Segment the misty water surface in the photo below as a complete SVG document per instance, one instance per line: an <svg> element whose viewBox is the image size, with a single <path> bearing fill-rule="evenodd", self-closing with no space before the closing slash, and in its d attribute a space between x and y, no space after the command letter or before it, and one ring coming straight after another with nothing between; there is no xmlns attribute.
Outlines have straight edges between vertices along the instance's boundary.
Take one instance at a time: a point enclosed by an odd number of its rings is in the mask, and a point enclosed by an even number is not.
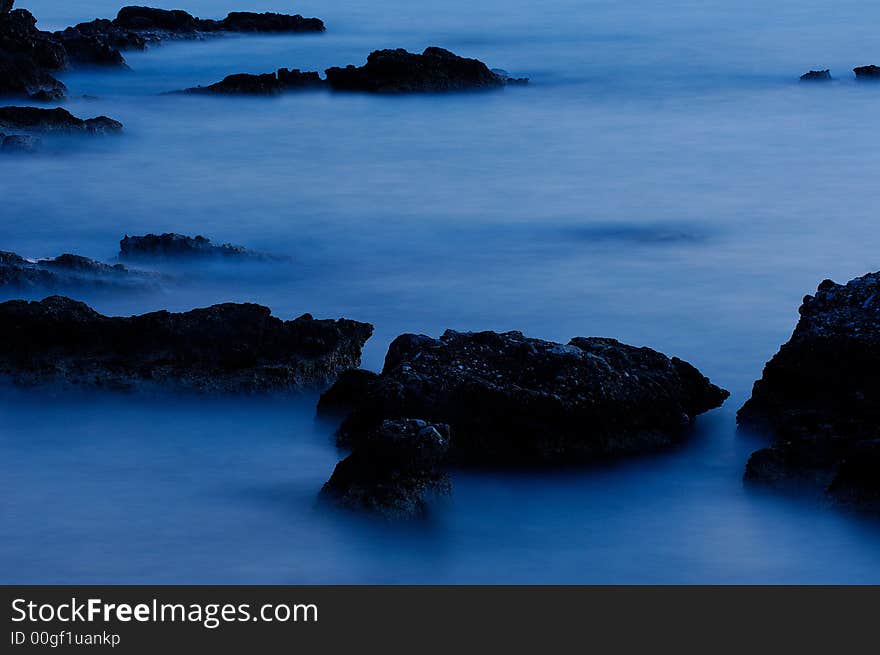
<svg viewBox="0 0 880 655"><path fill-rule="evenodd" d="M73 252L112 261L122 235L164 231L199 234L291 257L286 263L164 267L179 279L147 295L78 294L103 313L128 314L163 308L183 310L229 300L268 304L278 316L350 317L376 324L363 364L378 370L390 339L404 331L437 335L445 329L518 329L531 336L564 341L578 334L608 336L686 358L733 394L725 407L700 418L690 443L671 453L592 469L561 472L455 472L454 495L421 524L394 527L314 508L315 495L339 458L328 427L314 423L315 395L291 399L212 399L4 392L0 395L0 580L7 583L686 582L880 582L880 530L875 524L811 504L744 488L740 479L747 456L762 442L735 432L734 416L765 362L790 335L802 297L828 276L840 282L878 267L876 233L880 134L873 127L880 87L853 82L852 66L880 62L876 3L759 2L447 2L428 7L395 0L317 3L193 0L183 7L206 18L237 9L278 10L322 17L329 30L321 35L228 37L125 54L132 71L75 71L64 75L73 97L63 105L79 116L110 115L126 124L125 135L110 139L50 139L43 155L0 159L2 248L35 258ZM360 63L375 48L442 46L532 80L532 85L481 94L389 98L315 92L266 99L163 96L163 92L220 80L225 74ZM116 13L119 2L20 0L49 29ZM796 78L808 69L831 67L836 83L801 86Z"/></svg>

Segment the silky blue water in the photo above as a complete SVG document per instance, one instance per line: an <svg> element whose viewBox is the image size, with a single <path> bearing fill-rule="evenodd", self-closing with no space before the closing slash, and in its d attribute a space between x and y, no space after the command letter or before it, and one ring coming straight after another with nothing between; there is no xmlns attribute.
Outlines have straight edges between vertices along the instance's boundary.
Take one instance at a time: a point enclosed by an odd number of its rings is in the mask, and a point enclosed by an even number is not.
<svg viewBox="0 0 880 655"><path fill-rule="evenodd" d="M734 394L724 407L699 418L692 440L675 452L568 472L455 472L453 497L436 505L427 521L396 527L315 507L315 495L339 458L328 427L314 422L314 394L291 400L170 398L10 391L0 392L0 581L7 583L427 583L880 582L880 526L809 502L747 489L740 480L747 455L763 442L735 431L734 415L766 361L792 332L801 298L827 276L841 282L878 267L876 229L880 135L873 127L880 87L853 82L852 66L880 62L876 5L868 2L671 2L447 2L426 6L394 0L337 3L192 0L185 8L206 18L237 9L278 10L322 17L329 28L321 35L231 37L170 44L126 56L132 71L73 71L63 76L72 93L65 106L80 116L108 114L127 126L120 139L49 139L41 156L0 158L2 248L37 258L71 251L111 261L123 235L159 231L195 233L291 257L285 263L164 268L176 277L157 292L134 294L80 293L79 297L107 314L128 314L162 308L181 310L223 301L258 301L286 319L304 312L371 321L377 328L365 351L364 366L378 370L390 339L405 331L439 334L444 328L515 330L557 341L580 335L610 336L686 358ZM373 48L442 46L532 80L532 84L492 93L410 97L376 97L318 92L254 99L170 96L163 92L216 81L226 74L361 63ZM109 0L20 2L52 29L117 12ZM796 81L805 70L830 67L837 82L804 86Z"/></svg>

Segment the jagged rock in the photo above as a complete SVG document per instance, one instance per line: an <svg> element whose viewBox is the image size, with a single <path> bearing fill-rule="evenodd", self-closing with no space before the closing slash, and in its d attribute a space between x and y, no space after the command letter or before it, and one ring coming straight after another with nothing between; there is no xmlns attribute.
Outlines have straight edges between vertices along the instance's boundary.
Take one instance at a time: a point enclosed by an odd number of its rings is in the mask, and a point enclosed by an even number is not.
<svg viewBox="0 0 880 655"><path fill-rule="evenodd" d="M880 423L880 273L871 273L842 285L826 280L820 284L815 296L806 296L800 310L800 318L791 338L765 366L761 379L755 383L751 397L737 414L738 424L748 429L770 433L776 437L774 445L754 453L747 464L745 479L781 487L811 487L833 498L846 496L846 503L877 493L875 488L858 489L864 483L866 471L872 471L875 480L880 480L880 467L875 456Z"/></svg>
<svg viewBox="0 0 880 655"><path fill-rule="evenodd" d="M78 255L65 254L49 259L28 260L15 253L7 252L0 252L0 288L11 288L21 290L61 291L95 287L104 287L123 288L153 286L159 277L152 273L130 269L120 264L111 265Z"/></svg>
<svg viewBox="0 0 880 655"><path fill-rule="evenodd" d="M9 13L12 9L14 5L14 0L0 0L0 14Z"/></svg>
<svg viewBox="0 0 880 655"><path fill-rule="evenodd" d="M199 20L187 12L180 10L169 10L138 6L128 6L121 8L113 22L116 27L133 31L163 31L179 33L193 33L199 29Z"/></svg>
<svg viewBox="0 0 880 655"><path fill-rule="evenodd" d="M16 9L6 13L0 13L0 52L9 55L22 55L32 61L35 66L48 71L60 70L66 67L68 62L67 54L62 44L50 33L38 30L36 26L36 19L29 11L22 9Z"/></svg>
<svg viewBox="0 0 880 655"><path fill-rule="evenodd" d="M223 94L238 95L275 95L291 90L322 87L324 83L317 72L303 72L297 69L290 70L283 68L274 73L264 74L236 74L228 76L221 81L205 87L197 87L186 89L183 93Z"/></svg>
<svg viewBox="0 0 880 655"><path fill-rule="evenodd" d="M121 132L123 128L122 124L105 116L98 117L84 120L74 116L62 108L49 109L30 107L7 106L0 108L0 127L8 127L45 132L67 132L74 133L79 132L93 134L111 134Z"/></svg>
<svg viewBox="0 0 880 655"><path fill-rule="evenodd" d="M287 33L324 32L324 23L316 18L305 18L300 15L290 15L273 13L233 12L221 20L201 19L181 10L169 10L136 6L122 8L111 23L113 30L121 30L136 33L146 42L158 42L168 39L186 39L199 38L203 35L224 32L265 33ZM110 35L112 31L108 28L104 33Z"/></svg>
<svg viewBox="0 0 880 655"><path fill-rule="evenodd" d="M500 88L505 85L509 78L493 72L483 63L475 59L463 58L441 48L429 47L421 54L410 53L403 49L374 51L369 55L366 65L359 67L351 65L344 68L334 67L326 70L327 82L332 89L347 91L362 91L378 93L435 92Z"/></svg>
<svg viewBox="0 0 880 655"><path fill-rule="evenodd" d="M832 79L830 72L827 68L826 70L816 71L811 70L800 77L800 81L831 81Z"/></svg>
<svg viewBox="0 0 880 655"><path fill-rule="evenodd" d="M217 245L212 243L210 239L200 235L194 237L174 233L150 234L142 236L125 236L120 242L120 251L119 255L120 259L213 257L217 256L256 259L267 259L272 257L265 254L253 251L241 246L226 244Z"/></svg>
<svg viewBox="0 0 880 655"><path fill-rule="evenodd" d="M29 57L19 54L6 54L0 49L0 96L13 97L23 97L39 101L54 101L62 99L66 94L66 87L57 79L39 67Z"/></svg>
<svg viewBox="0 0 880 655"><path fill-rule="evenodd" d="M272 316L269 308L253 304L222 304L183 313L156 312L132 317L109 317L99 314L83 303L54 295L38 302L17 300L0 303L0 375L17 385L53 384L124 389L157 388L183 389L204 392L242 392L293 391L326 385L341 371L359 365L362 346L372 333L372 325L348 320L316 320L307 314L288 322Z"/></svg>
<svg viewBox="0 0 880 655"><path fill-rule="evenodd" d="M84 36L100 38L106 42L109 46L118 50L144 50L147 45L146 39L136 32L119 26L109 19L96 19L89 22L81 23L70 29Z"/></svg>
<svg viewBox="0 0 880 655"><path fill-rule="evenodd" d="M41 146L41 139L30 135L0 135L0 149L5 152L33 153L39 150Z"/></svg>
<svg viewBox="0 0 880 655"><path fill-rule="evenodd" d="M401 335L390 346L381 375L348 374L326 393L319 407L322 414L337 413L346 406L351 411L338 432L342 444L357 444L362 436L384 420L408 416L448 424L454 432L453 454L456 463L531 463L572 462L659 450L682 440L695 416L721 405L728 393L714 385L690 364L646 348L635 348L607 338L574 338L566 345L528 338L518 332L461 333L447 330L439 340L422 335Z"/></svg>
<svg viewBox="0 0 880 655"><path fill-rule="evenodd" d="M855 67L853 70L857 79L862 80L873 81L880 80L880 67L873 65Z"/></svg>
<svg viewBox="0 0 880 655"><path fill-rule="evenodd" d="M72 63L82 66L105 66L127 68L124 58L118 49L111 42L110 38L103 35L93 34L86 34L75 28L68 28L54 34L65 48Z"/></svg>
<svg viewBox="0 0 880 655"><path fill-rule="evenodd" d="M322 489L321 496L350 509L374 512L388 519L412 518L422 516L427 511L428 494L449 493L448 477L439 468L449 451L450 439L448 425L432 424L416 419L385 420L363 437L352 453L337 465L332 475Z"/></svg>

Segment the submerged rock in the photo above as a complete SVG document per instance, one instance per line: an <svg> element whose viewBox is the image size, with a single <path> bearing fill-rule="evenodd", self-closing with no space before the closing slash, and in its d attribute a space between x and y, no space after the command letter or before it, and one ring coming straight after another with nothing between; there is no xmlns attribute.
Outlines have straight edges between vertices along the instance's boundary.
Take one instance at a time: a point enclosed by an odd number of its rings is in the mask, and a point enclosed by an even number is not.
<svg viewBox="0 0 880 655"><path fill-rule="evenodd" d="M0 134L0 148L3 152L30 153L38 152L42 144L41 139L30 135L6 135Z"/></svg>
<svg viewBox="0 0 880 655"><path fill-rule="evenodd" d="M829 68L825 70L817 71L811 70L800 77L800 81L831 81L832 79Z"/></svg>
<svg viewBox="0 0 880 655"><path fill-rule="evenodd" d="M381 375L348 373L324 395L318 410L323 414L350 410L338 433L342 443L354 444L383 420L409 416L448 424L454 433L453 456L457 463L566 463L659 450L682 440L695 416L721 405L729 393L714 385L690 364L646 348L638 348L603 338L574 338L566 345L528 338L518 332L462 333L447 330L439 340L421 335L401 335L391 344Z"/></svg>
<svg viewBox="0 0 880 655"><path fill-rule="evenodd" d="M177 258L212 257L218 256L257 259L269 258L268 256L248 249L242 246L228 244L214 245L209 238L199 235L194 237L173 233L149 234L142 236L125 236L120 242L120 250L119 257L123 259L154 258Z"/></svg>
<svg viewBox="0 0 880 655"><path fill-rule="evenodd" d="M64 254L55 258L30 260L10 252L0 252L0 288L11 288L21 290L31 290L36 289L53 291L79 289L86 287L130 287L151 285L157 281L157 276L148 272L130 269L120 264L111 265L78 255Z"/></svg>
<svg viewBox="0 0 880 655"><path fill-rule="evenodd" d="M0 127L8 127L45 132L55 131L60 132L99 134L111 134L121 132L124 127L119 122L104 116L83 120L71 114L63 108L48 109L31 107L7 106L0 108Z"/></svg>
<svg viewBox="0 0 880 655"><path fill-rule="evenodd" d="M350 455L340 462L321 491L321 497L335 502L346 508L374 512L388 519L414 518L424 515L427 509L428 495L449 493L448 477L440 468L450 448L449 427L442 424L431 424L414 418L384 421L364 436Z"/></svg>
<svg viewBox="0 0 880 655"><path fill-rule="evenodd" d="M344 68L334 67L326 70L326 76L329 86L336 90L382 93L435 92L473 90L498 88L504 86L510 78L492 71L483 63L475 59L463 58L441 48L429 47L421 54L410 53L403 49L374 51L369 55L366 65L359 67L351 65Z"/></svg>
<svg viewBox="0 0 880 655"><path fill-rule="evenodd" d="M166 388L213 392L295 391L324 385L332 381L339 372L359 365L362 347L374 329L369 324L346 320L316 320L307 314L288 322L272 316L269 308L253 304L222 304L182 313L162 311L131 317L106 317L81 302L54 295L38 302L17 300L0 303L0 375L19 385L54 384L123 389Z"/></svg>
<svg viewBox="0 0 880 655"><path fill-rule="evenodd" d="M187 89L181 93L225 94L234 95L276 95L287 91L311 88L320 88L325 84L317 72L303 72L298 69L289 70L283 67L275 73L263 74L236 74L228 76L221 81L205 87L200 86Z"/></svg>
<svg viewBox="0 0 880 655"><path fill-rule="evenodd" d="M777 487L808 487L845 502L876 509L876 483L880 478L876 447L880 422L880 273L871 273L842 285L827 280L821 283L815 296L806 296L800 310L800 319L791 338L765 366L761 379L755 383L751 397L737 414L738 423L745 428L769 433L777 437L774 445L753 454L746 467L745 478Z"/></svg>
<svg viewBox="0 0 880 655"><path fill-rule="evenodd" d="M880 80L880 67L873 65L855 67L853 70L857 79L859 80L876 81Z"/></svg>

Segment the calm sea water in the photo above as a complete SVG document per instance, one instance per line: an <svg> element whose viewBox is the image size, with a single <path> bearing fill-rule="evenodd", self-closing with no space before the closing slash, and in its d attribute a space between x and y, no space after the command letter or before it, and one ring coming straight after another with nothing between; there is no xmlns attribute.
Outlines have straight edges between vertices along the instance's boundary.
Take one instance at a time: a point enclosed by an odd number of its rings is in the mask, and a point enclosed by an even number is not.
<svg viewBox="0 0 880 655"><path fill-rule="evenodd" d="M813 505L744 488L740 479L747 455L761 443L735 431L734 415L764 363L792 331L801 297L828 276L841 282L878 267L876 231L880 134L873 126L880 88L853 83L851 67L880 61L875 28L880 8L866 1L698 2L444 2L431 7L395 0L368 3L193 0L184 8L208 18L237 9L293 11L325 19L326 35L236 37L167 45L127 56L132 72L75 71L64 76L73 97L65 106L80 116L108 114L127 125L121 139L51 141L42 156L0 159L1 248L36 257L71 252L112 260L122 235L158 231L196 233L290 256L290 263L169 269L182 280L146 296L80 295L102 312L128 314L162 308L181 310L223 301L260 301L285 318L305 312L371 321L378 328L365 353L365 366L379 369L388 341L403 331L437 334L444 329L519 329L532 336L565 341L575 335L608 335L686 358L734 394L725 407L700 418L692 441L675 452L594 469L558 473L458 472L453 495L420 524L394 527L314 507L315 495L339 458L328 429L313 421L315 399L176 399L0 392L0 582L263 583L880 582L880 525ZM255 99L161 96L163 92L216 81L226 74L361 63L373 48L439 45L532 79L531 86L484 94L394 98L312 93ZM118 2L21 0L49 29L116 13ZM809 68L829 68L839 81L829 85L800 85L796 78Z"/></svg>

